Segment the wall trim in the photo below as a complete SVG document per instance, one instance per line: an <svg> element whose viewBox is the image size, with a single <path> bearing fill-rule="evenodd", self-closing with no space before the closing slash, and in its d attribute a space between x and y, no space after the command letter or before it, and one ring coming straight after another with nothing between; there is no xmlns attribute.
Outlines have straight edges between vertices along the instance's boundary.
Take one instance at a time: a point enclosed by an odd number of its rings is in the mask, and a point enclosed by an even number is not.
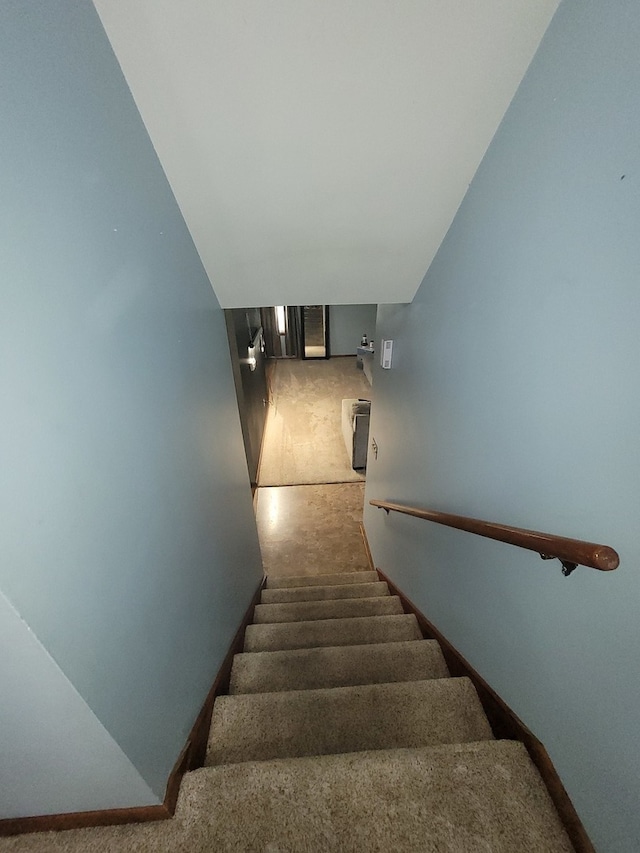
<svg viewBox="0 0 640 853"><path fill-rule="evenodd" d="M246 628L252 622L255 606L259 603L262 591L266 583L266 574L261 580L254 594L208 694L187 740L184 773L204 766L209 732L214 702L217 697L228 693L232 665L234 656L242 652Z"/></svg>
<svg viewBox="0 0 640 853"><path fill-rule="evenodd" d="M369 571L377 571L374 563L372 554L364 526L364 525L361 521L360 525L360 529L363 540L363 543L369 566Z"/></svg>
<svg viewBox="0 0 640 853"><path fill-rule="evenodd" d="M391 594L399 596L405 613L414 613L425 638L438 640L451 675L455 677L468 677L473 683L496 739L507 739L522 742L541 777L576 853L596 853L580 819L544 746L515 713L412 601L405 596L383 571L377 568L378 577L388 584ZM363 528L365 547L370 555L366 534Z"/></svg>
<svg viewBox="0 0 640 853"><path fill-rule="evenodd" d="M267 576L263 576L219 669L217 675L167 781L163 803L158 805L10 818L0 820L0 837L37 832L70 830L82 828L165 820L171 818L175 811L181 780L185 773L203 766L214 702L218 695L227 694L234 655L242 651L245 629L252 622L255 606L259 601Z"/></svg>

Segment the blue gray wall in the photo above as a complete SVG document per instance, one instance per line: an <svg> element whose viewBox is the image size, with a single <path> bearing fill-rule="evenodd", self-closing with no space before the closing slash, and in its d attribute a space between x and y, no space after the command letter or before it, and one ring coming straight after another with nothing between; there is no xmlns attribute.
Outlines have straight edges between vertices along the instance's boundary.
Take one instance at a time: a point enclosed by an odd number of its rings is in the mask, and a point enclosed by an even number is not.
<svg viewBox="0 0 640 853"><path fill-rule="evenodd" d="M637 516L640 503L640 85L640 7L635 0L564 0L412 305L379 308L376 338L395 339L393 370L376 369L371 433L379 445L378 460L368 460L366 498L385 498L609 544L620 550L621 568L610 575L582 568L565 580L557 563L542 563L537 554L367 507L366 528L376 561L424 611L545 743L599 853L628 853L640 849L640 737L640 635L637 604L640 599L640 541Z"/></svg>
<svg viewBox="0 0 640 853"><path fill-rule="evenodd" d="M350 304L346 305L330 305L330 322L329 326L330 340L330 352L332 356L341 355L355 355L355 350L361 340L363 333L366 333L369 339L375 339L376 304Z"/></svg>
<svg viewBox="0 0 640 853"><path fill-rule="evenodd" d="M0 817L150 803L163 798L165 783L262 573L223 315L91 3L9 0L0 6L0 263L3 297L0 319L0 386L2 390L0 508L3 529L0 568L2 659Z"/></svg>

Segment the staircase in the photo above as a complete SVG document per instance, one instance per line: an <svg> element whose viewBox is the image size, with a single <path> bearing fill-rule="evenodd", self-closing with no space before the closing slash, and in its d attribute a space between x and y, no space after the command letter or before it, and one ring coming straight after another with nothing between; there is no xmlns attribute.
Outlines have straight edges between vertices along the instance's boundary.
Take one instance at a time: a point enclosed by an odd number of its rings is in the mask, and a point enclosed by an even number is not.
<svg viewBox="0 0 640 853"><path fill-rule="evenodd" d="M403 613L401 603L373 571L308 577L270 577L245 636L244 651L233 659L229 695L219 696L214 705L205 766L184 775L173 820L0 838L0 853L212 853L349 853L353 851L395 853L568 853L573 849L537 771L521 742L495 739L470 679L450 677L438 642L422 638L415 615Z"/></svg>
<svg viewBox="0 0 640 853"><path fill-rule="evenodd" d="M209 797L214 814L210 849L249 851L490 851L494 853L573 850L545 788L522 743L495 740L472 683L467 678L450 678L438 642L423 639L414 615L404 614L400 601L372 571L308 577L270 577L245 638L244 651L234 658L229 695L218 697L214 707L205 768L188 775L183 782Z"/></svg>
<svg viewBox="0 0 640 853"><path fill-rule="evenodd" d="M423 640L414 615L403 613L400 601L372 571L307 577L270 577L245 636L244 651L234 657L229 695L219 696L214 705L205 766L184 775L173 820L0 838L0 853L212 853L260 853L376 851L394 853L569 853L573 850L545 788L522 743L494 738L473 686L467 678L451 678L436 640Z"/></svg>
<svg viewBox="0 0 640 853"><path fill-rule="evenodd" d="M369 853L569 853L573 850L547 792L522 743L495 739L470 680L450 677L438 642L422 638L415 615L403 613L400 601L372 571L307 577L270 577L245 636L244 651L234 657L229 695L219 696L214 705L205 766L183 776L175 817L166 821L0 838L0 853L212 853L321 853Z"/></svg>

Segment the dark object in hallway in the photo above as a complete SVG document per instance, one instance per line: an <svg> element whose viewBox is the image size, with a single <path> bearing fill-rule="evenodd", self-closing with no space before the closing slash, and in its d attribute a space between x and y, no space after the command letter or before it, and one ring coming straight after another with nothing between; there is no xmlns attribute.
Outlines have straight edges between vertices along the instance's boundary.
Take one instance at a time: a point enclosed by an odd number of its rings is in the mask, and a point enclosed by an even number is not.
<svg viewBox="0 0 640 853"><path fill-rule="evenodd" d="M329 338L329 311L327 306L321 305L307 305L302 307L302 322L301 326L302 340L302 357L306 359L319 358L326 359L330 357Z"/></svg>

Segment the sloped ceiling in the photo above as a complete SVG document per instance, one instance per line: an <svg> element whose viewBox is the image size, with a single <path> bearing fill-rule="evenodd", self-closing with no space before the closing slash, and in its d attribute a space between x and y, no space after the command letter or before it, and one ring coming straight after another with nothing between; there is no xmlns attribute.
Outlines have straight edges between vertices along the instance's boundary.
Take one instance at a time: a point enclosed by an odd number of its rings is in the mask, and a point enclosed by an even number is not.
<svg viewBox="0 0 640 853"><path fill-rule="evenodd" d="M441 243L474 174L558 4L556 0L134 0L95 0L95 4L214 288L222 306L410 302Z"/></svg>

